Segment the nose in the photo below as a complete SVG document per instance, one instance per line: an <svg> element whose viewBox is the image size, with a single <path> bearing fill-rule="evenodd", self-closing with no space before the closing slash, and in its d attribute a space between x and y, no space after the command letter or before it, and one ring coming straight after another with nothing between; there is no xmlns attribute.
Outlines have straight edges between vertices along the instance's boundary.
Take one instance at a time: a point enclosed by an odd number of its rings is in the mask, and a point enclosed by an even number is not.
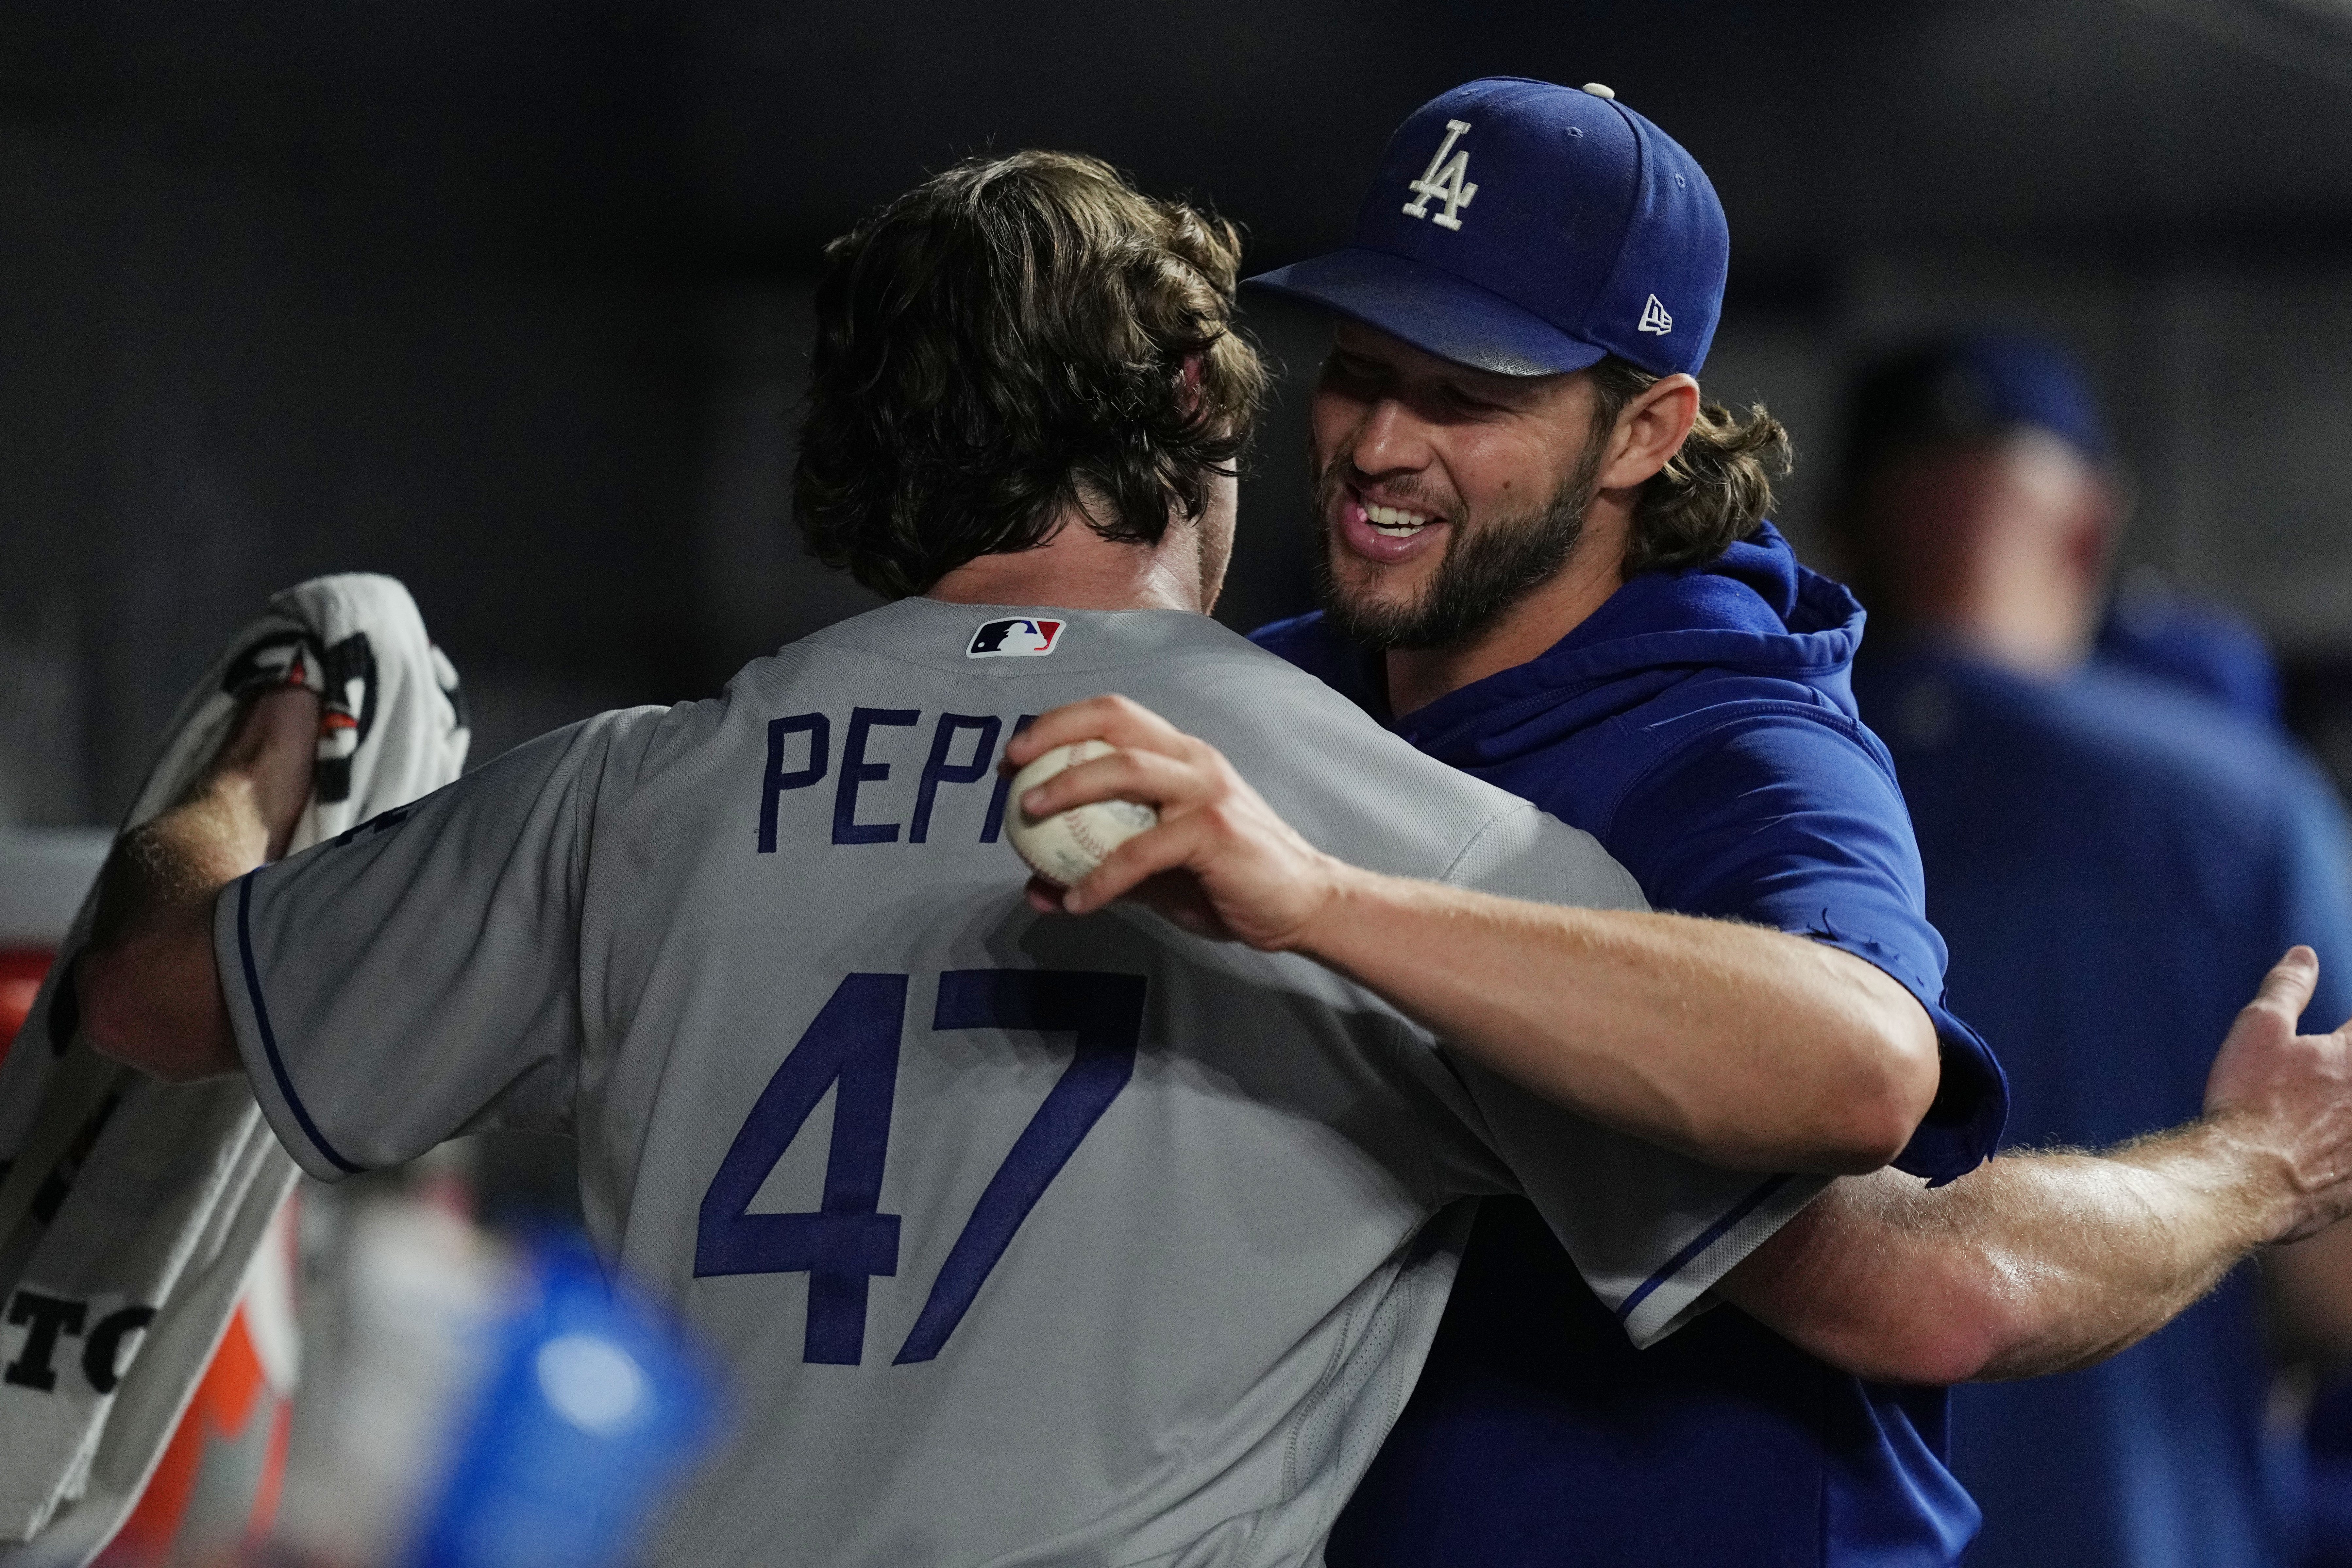
<svg viewBox="0 0 2352 1568"><path fill-rule="evenodd" d="M1355 432L1347 455L1357 472L1369 479L1418 472L1427 468L1433 457L1425 426L1401 400L1382 398L1370 404Z"/></svg>

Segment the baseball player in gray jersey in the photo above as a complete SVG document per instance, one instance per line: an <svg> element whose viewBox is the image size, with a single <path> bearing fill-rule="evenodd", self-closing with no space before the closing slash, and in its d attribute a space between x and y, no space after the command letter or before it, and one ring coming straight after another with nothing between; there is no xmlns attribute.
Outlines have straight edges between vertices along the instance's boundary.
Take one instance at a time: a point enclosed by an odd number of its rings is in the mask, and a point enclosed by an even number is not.
<svg viewBox="0 0 2352 1568"><path fill-rule="evenodd" d="M1822 1183L1730 1171L1867 1169L1900 1148L1934 1089L1933 1041L1908 994L1874 990L1810 942L1752 928L1642 913L1635 885L1586 837L1412 752L1323 686L1206 620L1231 541L1232 473L1261 379L1252 352L1225 329L1237 258L1232 233L1080 159L1025 153L938 175L829 250L797 503L813 547L898 600L751 665L715 700L604 715L523 747L425 801L273 866L304 796L315 717L299 691L262 699L201 791L130 841L107 873L99 931L76 972L92 1043L168 1078L242 1069L289 1149L321 1178L397 1162L471 1127L538 1126L577 1138L587 1218L604 1251L672 1300L724 1356L735 1436L667 1524L655 1555L674 1563L1281 1563L1308 1562L1412 1383L1452 1278L1459 1196L1512 1190L1533 1198L1637 1342L1664 1335ZM999 843L1012 802L999 761L1031 714L1038 733L1109 732L1163 816L1142 896L1070 920Z"/></svg>

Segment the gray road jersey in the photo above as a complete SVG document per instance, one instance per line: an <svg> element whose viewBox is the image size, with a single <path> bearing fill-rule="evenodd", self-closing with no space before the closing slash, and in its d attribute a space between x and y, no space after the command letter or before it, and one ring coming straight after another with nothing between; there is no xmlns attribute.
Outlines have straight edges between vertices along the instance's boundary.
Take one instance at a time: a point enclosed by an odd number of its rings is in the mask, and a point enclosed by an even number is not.
<svg viewBox="0 0 2352 1568"><path fill-rule="evenodd" d="M298 1159L321 1177L405 1160L463 1128L515 1123L576 1134L586 1211L600 1246L673 1300L729 1366L736 1434L666 1527L661 1560L684 1564L1257 1564L1309 1562L1416 1376L1451 1280L1467 1194L1525 1191L1637 1342L1657 1338L1819 1185L1714 1171L1580 1121L1452 1057L1380 1000L1307 961L1187 938L1143 911L1041 918L1025 908L994 763L1023 716L1112 689L1213 742L1307 838L1360 866L1561 902L1639 909L1637 887L1588 837L1416 753L1315 680L1201 617L1171 612L1018 612L913 600L865 615L750 665L716 701L605 715L525 746L416 805L232 886L219 900L216 941L241 1047L263 1106Z"/></svg>

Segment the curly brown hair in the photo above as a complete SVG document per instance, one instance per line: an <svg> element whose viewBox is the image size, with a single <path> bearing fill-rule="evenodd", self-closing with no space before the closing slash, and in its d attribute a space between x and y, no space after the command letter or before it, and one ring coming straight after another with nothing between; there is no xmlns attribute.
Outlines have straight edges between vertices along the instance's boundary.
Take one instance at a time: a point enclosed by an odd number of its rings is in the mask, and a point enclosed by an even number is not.
<svg viewBox="0 0 2352 1568"><path fill-rule="evenodd" d="M1622 569L1625 576L1703 565L1717 560L1731 543L1754 536L1771 507L1774 479L1789 473L1794 458L1787 429L1760 404L1753 405L1743 417L1721 405L1703 402L1692 430L1676 455L1643 486L1636 501ZM1612 355L1591 367L1595 395L1595 439L1605 437L1625 407L1659 378Z"/></svg>
<svg viewBox="0 0 2352 1568"><path fill-rule="evenodd" d="M795 520L812 553L892 598L916 595L974 557L1038 547L1075 505L1107 539L1156 544L1174 514L1198 516L1213 474L1230 471L1247 444L1267 377L1256 350L1231 324L1241 245L1234 226L1182 204L1141 195L1107 163L1083 155L1028 151L956 165L898 197L827 247L815 297L817 337L793 481Z"/></svg>

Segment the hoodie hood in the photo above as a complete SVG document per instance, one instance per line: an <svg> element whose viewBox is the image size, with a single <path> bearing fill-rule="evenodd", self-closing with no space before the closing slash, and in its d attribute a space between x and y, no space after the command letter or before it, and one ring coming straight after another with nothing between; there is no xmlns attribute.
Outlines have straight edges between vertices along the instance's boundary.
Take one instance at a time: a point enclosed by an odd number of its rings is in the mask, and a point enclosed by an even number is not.
<svg viewBox="0 0 2352 1568"><path fill-rule="evenodd" d="M1769 522L1709 565L1634 577L1543 656L1453 692L1393 723L1416 747L1460 767L1489 766L1549 747L1694 684L1670 707L1685 714L1709 701L1707 688L1732 680L1742 701L1772 696L1858 718L1849 679L1866 615L1848 588L1800 564L1783 536Z"/></svg>

